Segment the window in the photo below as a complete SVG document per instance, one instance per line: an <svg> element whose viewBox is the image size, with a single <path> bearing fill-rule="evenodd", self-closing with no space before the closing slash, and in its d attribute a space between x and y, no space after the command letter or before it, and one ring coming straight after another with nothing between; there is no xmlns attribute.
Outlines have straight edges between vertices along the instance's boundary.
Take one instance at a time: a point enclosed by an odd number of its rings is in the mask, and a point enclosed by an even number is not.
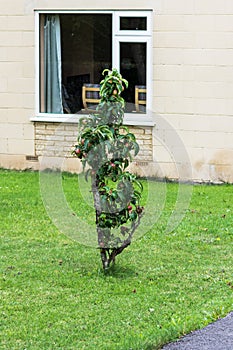
<svg viewBox="0 0 233 350"><path fill-rule="evenodd" d="M95 86L95 90L102 77L102 71L106 68L110 69L115 66L129 82L129 88L122 93L126 101L126 112L145 112L150 104L151 76L151 22L150 11L118 11L92 12L88 11L78 12L47 12L37 11L38 41L38 88L37 113L42 114L76 114L85 113L82 90L83 86L87 84ZM137 85L144 88L147 96L142 106L135 106L135 93Z"/></svg>
<svg viewBox="0 0 233 350"><path fill-rule="evenodd" d="M120 19L120 30L146 30L147 28L147 17L129 17L121 16Z"/></svg>

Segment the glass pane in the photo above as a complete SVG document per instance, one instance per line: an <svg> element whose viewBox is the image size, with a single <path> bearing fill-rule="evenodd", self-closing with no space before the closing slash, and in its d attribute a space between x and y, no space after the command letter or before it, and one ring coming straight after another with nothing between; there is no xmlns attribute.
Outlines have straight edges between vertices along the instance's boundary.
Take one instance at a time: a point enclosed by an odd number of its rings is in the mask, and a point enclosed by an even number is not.
<svg viewBox="0 0 233 350"><path fill-rule="evenodd" d="M120 30L147 30L147 18L145 17L120 17Z"/></svg>
<svg viewBox="0 0 233 350"><path fill-rule="evenodd" d="M62 71L63 83L68 95L67 103L69 106L71 113L76 113L84 107L82 99L82 87L85 83L98 84L102 78L101 74L104 68L111 68L112 62L112 16L109 14L78 14L76 15L62 15L61 23L62 33Z"/></svg>
<svg viewBox="0 0 233 350"><path fill-rule="evenodd" d="M145 112L146 108L146 66L147 50L146 43L124 42L120 42L120 71L123 77L129 81L129 87L122 93L122 97L126 100L126 112L134 112L136 111ZM136 97L136 92L138 87L140 88L138 97L138 101Z"/></svg>
<svg viewBox="0 0 233 350"><path fill-rule="evenodd" d="M112 14L60 14L61 48L61 60L62 82L62 91L63 107L64 113L79 113L84 107L82 99L82 87L85 83L92 84L98 84L102 78L102 71L106 68L112 68ZM41 111L43 111L43 91L41 94ZM41 78L43 75L43 70L47 68L41 64ZM43 51L43 38L41 38L41 51ZM54 62L50 62L51 66Z"/></svg>

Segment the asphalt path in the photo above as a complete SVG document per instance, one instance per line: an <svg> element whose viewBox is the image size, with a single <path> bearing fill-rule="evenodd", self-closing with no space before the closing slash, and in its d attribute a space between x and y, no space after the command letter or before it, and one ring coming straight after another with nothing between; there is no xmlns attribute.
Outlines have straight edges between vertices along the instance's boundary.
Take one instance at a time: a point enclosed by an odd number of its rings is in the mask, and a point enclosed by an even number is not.
<svg viewBox="0 0 233 350"><path fill-rule="evenodd" d="M179 340L175 342L165 345L161 350L233 350L233 311L224 318L218 320L215 322L210 324L206 327L200 330L195 331L183 337Z"/></svg>

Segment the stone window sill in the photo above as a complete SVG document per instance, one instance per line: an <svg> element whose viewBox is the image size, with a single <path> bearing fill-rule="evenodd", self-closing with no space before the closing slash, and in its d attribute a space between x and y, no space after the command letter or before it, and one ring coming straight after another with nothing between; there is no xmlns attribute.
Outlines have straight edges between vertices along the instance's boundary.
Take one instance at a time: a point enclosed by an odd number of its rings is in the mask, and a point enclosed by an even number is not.
<svg viewBox="0 0 233 350"><path fill-rule="evenodd" d="M78 123L80 118L84 117L85 115L70 115L66 114L62 115L53 114L55 115L49 114L41 114L41 115L30 118L31 123L32 122L61 123ZM153 121L152 117L147 114L134 113L128 114L125 114L124 121L124 125L139 126L154 126L155 122Z"/></svg>

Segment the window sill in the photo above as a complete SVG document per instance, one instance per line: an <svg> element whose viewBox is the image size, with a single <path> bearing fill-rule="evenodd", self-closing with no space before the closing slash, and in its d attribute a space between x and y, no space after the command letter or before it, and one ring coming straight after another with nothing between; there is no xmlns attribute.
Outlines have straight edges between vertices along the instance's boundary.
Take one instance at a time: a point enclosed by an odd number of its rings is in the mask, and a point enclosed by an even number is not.
<svg viewBox="0 0 233 350"><path fill-rule="evenodd" d="M80 119L84 117L86 115L70 115L66 114L62 115L54 114L55 115L50 114L46 115L47 114L43 114L39 116L35 116L31 118L30 119L31 122L62 123L78 123ZM137 126L154 126L155 122L153 121L151 116L147 114L133 113L126 113L124 119L124 125Z"/></svg>

